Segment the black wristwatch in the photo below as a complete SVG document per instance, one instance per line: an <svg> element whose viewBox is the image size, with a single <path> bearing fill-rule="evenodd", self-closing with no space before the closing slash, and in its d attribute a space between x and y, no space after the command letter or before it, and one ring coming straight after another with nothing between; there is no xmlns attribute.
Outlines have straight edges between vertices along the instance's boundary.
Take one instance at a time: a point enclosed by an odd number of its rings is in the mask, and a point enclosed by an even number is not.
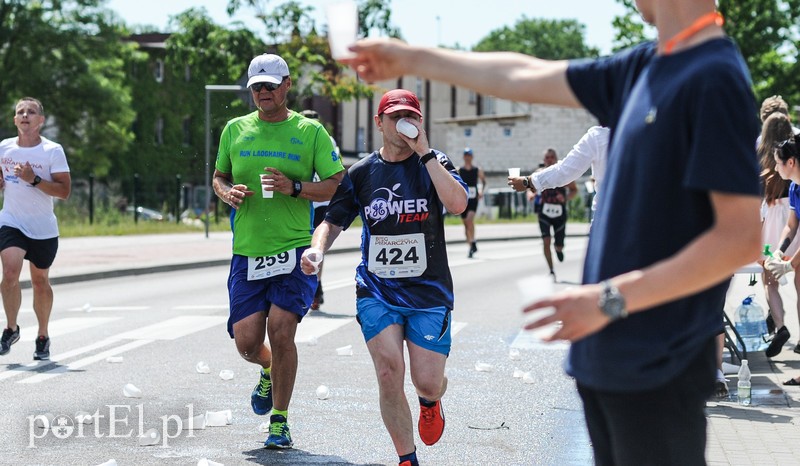
<svg viewBox="0 0 800 466"><path fill-rule="evenodd" d="M598 301L598 306L604 314L610 318L613 321L629 316L625 307L626 303L624 298L616 287L612 285L610 281L606 280L601 283L602 291Z"/></svg>
<svg viewBox="0 0 800 466"><path fill-rule="evenodd" d="M522 183L523 187L527 188L531 188L531 186L530 177L523 177Z"/></svg>
<svg viewBox="0 0 800 466"><path fill-rule="evenodd" d="M34 178L32 183L30 184L33 186L37 186L42 180L43 179L39 176L37 174Z"/></svg>
<svg viewBox="0 0 800 466"><path fill-rule="evenodd" d="M430 152L420 157L420 161L424 166L427 162L436 157L436 153L432 150Z"/></svg>
<svg viewBox="0 0 800 466"><path fill-rule="evenodd" d="M293 197L297 198L300 194L302 190L302 182L300 181L293 181L293 191L291 195Z"/></svg>

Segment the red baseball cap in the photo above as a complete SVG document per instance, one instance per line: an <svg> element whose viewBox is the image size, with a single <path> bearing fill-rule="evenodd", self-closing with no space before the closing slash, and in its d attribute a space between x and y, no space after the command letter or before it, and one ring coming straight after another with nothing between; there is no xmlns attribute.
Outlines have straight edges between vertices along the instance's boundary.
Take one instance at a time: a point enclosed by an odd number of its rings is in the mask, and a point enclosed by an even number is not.
<svg viewBox="0 0 800 466"><path fill-rule="evenodd" d="M416 95L410 91L403 89L397 89L386 92L383 96L380 101L378 109L378 115L385 113L388 114L401 110L408 110L417 114L421 117L422 115L419 101Z"/></svg>

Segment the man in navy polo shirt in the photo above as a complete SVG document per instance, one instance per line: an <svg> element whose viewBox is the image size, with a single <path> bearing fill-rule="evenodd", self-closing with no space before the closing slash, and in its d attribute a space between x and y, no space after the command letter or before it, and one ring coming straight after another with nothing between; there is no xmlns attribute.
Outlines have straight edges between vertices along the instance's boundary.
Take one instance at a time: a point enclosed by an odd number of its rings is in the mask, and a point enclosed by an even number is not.
<svg viewBox="0 0 800 466"><path fill-rule="evenodd" d="M597 464L705 464L706 423L703 408L712 391L715 374L715 337L722 328L722 302L731 276L739 267L758 259L760 239L758 168L753 142L758 133L757 111L747 69L735 44L726 36L714 0L636 0L642 18L657 27L658 39L594 61L549 61L512 53L472 53L410 46L397 40L364 40L351 47L356 57L343 60L369 82L407 74L450 83L505 99L586 108L611 131L604 199L596 214L584 267L583 285L529 305L526 311L553 306L556 312L527 326L533 328L561 320L563 327L551 338L572 341L566 371L576 379Z"/></svg>

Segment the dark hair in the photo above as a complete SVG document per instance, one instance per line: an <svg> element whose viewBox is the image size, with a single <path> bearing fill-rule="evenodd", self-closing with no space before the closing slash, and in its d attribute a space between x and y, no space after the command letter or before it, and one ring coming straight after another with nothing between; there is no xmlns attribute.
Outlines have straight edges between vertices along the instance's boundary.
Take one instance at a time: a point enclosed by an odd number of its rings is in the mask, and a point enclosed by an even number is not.
<svg viewBox="0 0 800 466"><path fill-rule="evenodd" d="M774 149L778 143L792 137L793 132L792 127L787 116L782 113L773 113L767 117L762 126L761 138L757 148L761 169L761 179L764 197L767 205L771 205L775 200L783 196L790 182L782 179L775 169Z"/></svg>
<svg viewBox="0 0 800 466"><path fill-rule="evenodd" d="M793 158L800 161L800 152L797 146L797 140L795 136L791 137L778 143L775 148L775 153L781 161L785 163L790 159Z"/></svg>

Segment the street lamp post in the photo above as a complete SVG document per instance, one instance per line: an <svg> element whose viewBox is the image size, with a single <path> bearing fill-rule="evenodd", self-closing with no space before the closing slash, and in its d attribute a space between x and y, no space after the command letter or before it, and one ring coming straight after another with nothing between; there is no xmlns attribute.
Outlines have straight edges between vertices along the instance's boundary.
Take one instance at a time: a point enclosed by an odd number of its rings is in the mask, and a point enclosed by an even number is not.
<svg viewBox="0 0 800 466"><path fill-rule="evenodd" d="M205 173L206 189L205 204L204 208L207 210L210 204L212 187L210 166L211 162L210 151L211 151L210 106L210 97L212 92L242 92L245 88L239 85L205 85ZM210 211L207 211L205 218L205 237L209 238L210 218Z"/></svg>

